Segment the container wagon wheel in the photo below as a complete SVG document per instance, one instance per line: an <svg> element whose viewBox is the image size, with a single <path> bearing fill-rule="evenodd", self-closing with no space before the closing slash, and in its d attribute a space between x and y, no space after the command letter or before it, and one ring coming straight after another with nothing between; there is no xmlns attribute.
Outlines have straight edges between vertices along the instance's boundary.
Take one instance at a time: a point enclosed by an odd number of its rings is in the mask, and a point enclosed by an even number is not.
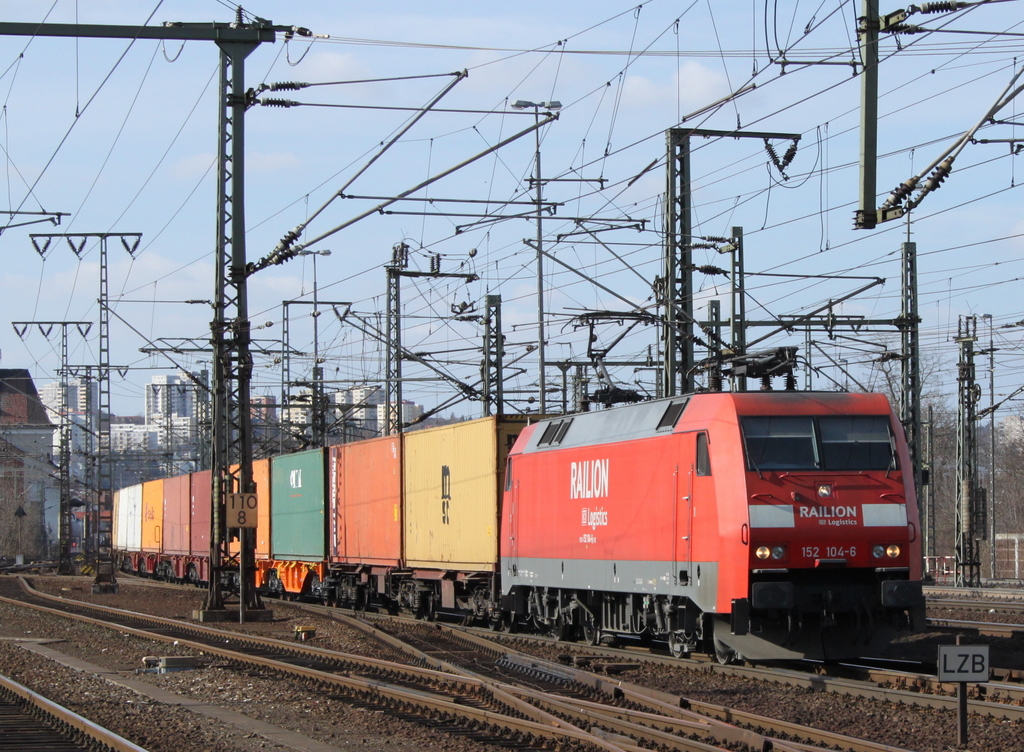
<svg viewBox="0 0 1024 752"><path fill-rule="evenodd" d="M315 574L312 574L309 579L308 586L309 597L314 601L318 601L322 600L323 596L321 584L319 577Z"/></svg>
<svg viewBox="0 0 1024 752"><path fill-rule="evenodd" d="M487 623L490 630L496 632L506 630L506 617L504 613L499 610L493 610L488 613Z"/></svg>

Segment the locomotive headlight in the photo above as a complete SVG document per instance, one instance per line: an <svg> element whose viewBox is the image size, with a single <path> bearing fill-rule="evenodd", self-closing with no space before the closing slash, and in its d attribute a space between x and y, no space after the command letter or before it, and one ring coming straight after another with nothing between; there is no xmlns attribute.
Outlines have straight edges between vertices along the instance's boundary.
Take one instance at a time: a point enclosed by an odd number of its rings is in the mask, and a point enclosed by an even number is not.
<svg viewBox="0 0 1024 752"><path fill-rule="evenodd" d="M760 546L756 549L755 554L758 558L762 560L767 559L771 556L771 551L768 547L764 546Z"/></svg>
<svg viewBox="0 0 1024 752"><path fill-rule="evenodd" d="M828 498L832 496L833 490L831 484L820 484L817 488L817 494L819 498Z"/></svg>
<svg viewBox="0 0 1024 752"><path fill-rule="evenodd" d="M890 545L886 548L886 555L891 558L894 558L898 557L901 551L900 547L894 544Z"/></svg>
<svg viewBox="0 0 1024 752"><path fill-rule="evenodd" d="M785 546L774 546L771 550L771 555L773 559L778 560L784 558L786 551Z"/></svg>
<svg viewBox="0 0 1024 752"><path fill-rule="evenodd" d="M885 554L885 547L881 545L874 545L872 551L874 558L882 558Z"/></svg>

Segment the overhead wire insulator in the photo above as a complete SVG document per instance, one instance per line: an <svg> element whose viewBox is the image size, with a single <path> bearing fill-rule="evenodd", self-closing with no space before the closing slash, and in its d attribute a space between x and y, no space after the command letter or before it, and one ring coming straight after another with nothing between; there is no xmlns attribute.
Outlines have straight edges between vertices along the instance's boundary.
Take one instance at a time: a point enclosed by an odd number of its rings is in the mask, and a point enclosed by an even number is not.
<svg viewBox="0 0 1024 752"><path fill-rule="evenodd" d="M707 275L727 275L728 271L712 265L700 265L698 266L694 266L693 269Z"/></svg>
<svg viewBox="0 0 1024 752"><path fill-rule="evenodd" d="M910 34L923 33L930 30L916 25L906 24L901 23L889 26L885 31L889 33L898 34Z"/></svg>
<svg viewBox="0 0 1024 752"><path fill-rule="evenodd" d="M262 98L257 101L263 106L288 108L298 106L302 103L290 100L271 98Z"/></svg>
<svg viewBox="0 0 1024 752"><path fill-rule="evenodd" d="M953 158L948 158L938 165L925 182L923 186L923 191L926 192L937 190L945 179L950 174Z"/></svg>
<svg viewBox="0 0 1024 752"><path fill-rule="evenodd" d="M795 157L798 149L798 144L796 140L793 140L784 155L782 161L782 170L789 166Z"/></svg>
<svg viewBox="0 0 1024 752"><path fill-rule="evenodd" d="M788 176L785 171L788 166L796 155L797 147L796 140L791 144L783 158L780 159L774 146L767 137L764 140L765 149L768 154L770 159L784 180L788 180Z"/></svg>
<svg viewBox="0 0 1024 752"><path fill-rule="evenodd" d="M266 88L271 91L295 90L299 90L308 86L310 84L298 82L279 82L275 83L272 83Z"/></svg>
<svg viewBox="0 0 1024 752"><path fill-rule="evenodd" d="M915 176L897 186L889 195L882 205L882 208L888 208L900 205L913 191L916 187L919 179Z"/></svg>
<svg viewBox="0 0 1024 752"><path fill-rule="evenodd" d="M926 14L929 13L938 13L951 12L966 8L970 5L970 3L961 1L942 1L938 2L926 2L918 6L912 5L908 7L908 11Z"/></svg>

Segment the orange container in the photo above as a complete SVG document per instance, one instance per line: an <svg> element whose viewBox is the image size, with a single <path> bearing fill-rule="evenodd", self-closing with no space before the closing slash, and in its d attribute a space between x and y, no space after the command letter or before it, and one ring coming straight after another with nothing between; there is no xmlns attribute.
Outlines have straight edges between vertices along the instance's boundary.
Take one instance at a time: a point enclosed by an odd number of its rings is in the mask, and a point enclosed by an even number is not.
<svg viewBox="0 0 1024 752"><path fill-rule="evenodd" d="M400 560L402 531L401 514L401 442L397 435L330 447L328 489L330 504L329 558L334 563L361 563L384 566L397 566Z"/></svg>
<svg viewBox="0 0 1024 752"><path fill-rule="evenodd" d="M163 535L164 499L164 479L160 479L142 483L142 551L148 553L160 553L162 546Z"/></svg>
<svg viewBox="0 0 1024 752"><path fill-rule="evenodd" d="M166 555L188 555L190 551L191 476L183 475L163 480L163 542L162 553Z"/></svg>
<svg viewBox="0 0 1024 752"><path fill-rule="evenodd" d="M270 459L255 460L252 464L252 477L257 489L257 520L255 554L257 559L268 559L270 552L270 522L271 518L270 501L271 490L270 467ZM241 543L239 537L232 537L229 543L229 551L234 554L241 553ZM237 536L237 529L228 529L228 536ZM237 473L239 465L231 465L231 471Z"/></svg>
<svg viewBox="0 0 1024 752"><path fill-rule="evenodd" d="M257 559L269 559L270 551L271 529L270 530L271 514L270 504L271 494L270 459L263 459L252 462L252 474L257 488L257 510L258 518L256 532L255 554Z"/></svg>

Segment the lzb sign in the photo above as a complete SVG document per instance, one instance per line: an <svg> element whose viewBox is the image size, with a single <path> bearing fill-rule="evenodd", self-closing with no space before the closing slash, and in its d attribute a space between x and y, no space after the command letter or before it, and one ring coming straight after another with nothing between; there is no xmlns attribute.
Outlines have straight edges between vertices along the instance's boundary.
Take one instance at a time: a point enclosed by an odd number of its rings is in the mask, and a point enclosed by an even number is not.
<svg viewBox="0 0 1024 752"><path fill-rule="evenodd" d="M938 679L943 682L987 682L989 678L989 645L955 645L953 646L939 646L938 659Z"/></svg>
<svg viewBox="0 0 1024 752"><path fill-rule="evenodd" d="M227 504L226 527L231 528L257 528L257 493L232 493L227 495Z"/></svg>

